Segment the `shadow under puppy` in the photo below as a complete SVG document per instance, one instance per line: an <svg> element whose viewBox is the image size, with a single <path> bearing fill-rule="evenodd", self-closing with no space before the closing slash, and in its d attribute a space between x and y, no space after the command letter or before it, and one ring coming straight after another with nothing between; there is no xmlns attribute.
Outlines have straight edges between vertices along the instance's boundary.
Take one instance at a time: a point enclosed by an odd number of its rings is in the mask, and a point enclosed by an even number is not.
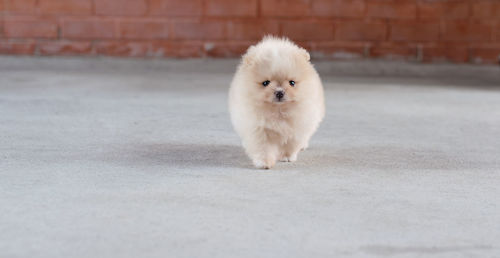
<svg viewBox="0 0 500 258"><path fill-rule="evenodd" d="M277 160L292 162L296 160L299 151L308 147L308 142L324 117L325 109L323 87L319 76L310 61L310 54L304 49L299 47L288 39L266 36L262 41L248 49L235 73L229 92L229 109L233 126L241 138L243 146L256 167L267 169L272 168Z"/></svg>

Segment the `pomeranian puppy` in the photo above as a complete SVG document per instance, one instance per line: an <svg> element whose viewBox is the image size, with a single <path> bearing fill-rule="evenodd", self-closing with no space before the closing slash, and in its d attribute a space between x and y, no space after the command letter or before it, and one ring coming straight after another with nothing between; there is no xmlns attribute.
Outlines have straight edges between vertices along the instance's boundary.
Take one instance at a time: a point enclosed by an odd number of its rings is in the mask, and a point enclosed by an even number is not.
<svg viewBox="0 0 500 258"><path fill-rule="evenodd" d="M310 54L304 49L299 47L288 39L266 36L262 41L247 50L235 74L229 90L229 109L233 126L241 138L244 149L257 168L268 169L273 167L278 160L292 162L296 160L299 151L307 148L309 140L316 130L324 117L325 109L323 87L319 76L310 61Z"/></svg>

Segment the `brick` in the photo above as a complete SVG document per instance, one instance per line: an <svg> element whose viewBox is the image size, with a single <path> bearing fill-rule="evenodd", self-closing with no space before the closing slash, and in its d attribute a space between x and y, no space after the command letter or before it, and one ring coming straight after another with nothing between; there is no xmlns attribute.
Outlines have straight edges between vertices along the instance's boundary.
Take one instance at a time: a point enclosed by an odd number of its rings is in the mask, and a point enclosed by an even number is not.
<svg viewBox="0 0 500 258"><path fill-rule="evenodd" d="M485 24L472 22L462 21L446 22L445 24L442 40L447 41L477 41L486 42L491 40L492 30L492 26Z"/></svg>
<svg viewBox="0 0 500 258"><path fill-rule="evenodd" d="M32 40L24 41L9 41L11 40L4 41L0 40L0 54L22 55L30 55L34 54L35 48L35 44Z"/></svg>
<svg viewBox="0 0 500 258"><path fill-rule="evenodd" d="M496 1L488 1L490 2L482 1L478 1L474 3L473 2L472 15L475 18L483 19L486 18L500 18L500 2Z"/></svg>
<svg viewBox="0 0 500 258"><path fill-rule="evenodd" d="M292 21L282 24L283 35L290 37L293 40L330 40L334 39L334 26L333 22L309 22Z"/></svg>
<svg viewBox="0 0 500 258"><path fill-rule="evenodd" d="M328 17L340 17L359 18L364 16L365 4L366 3L362 0L313 0L311 10L311 14L315 16Z"/></svg>
<svg viewBox="0 0 500 258"><path fill-rule="evenodd" d="M451 61L458 63L463 63L468 62L469 58L467 47L462 45L434 45L432 46L424 46L422 50L423 57L422 61L427 62Z"/></svg>
<svg viewBox="0 0 500 258"><path fill-rule="evenodd" d="M494 30L494 39L496 42L500 42L500 22L498 22Z"/></svg>
<svg viewBox="0 0 500 258"><path fill-rule="evenodd" d="M370 55L371 57L387 59L392 60L416 60L417 56L417 48L414 46L405 45L401 45L389 43L390 44L385 44L377 45L373 46L370 50Z"/></svg>
<svg viewBox="0 0 500 258"><path fill-rule="evenodd" d="M46 20L38 20L34 18L19 18L9 17L4 19L4 33L7 38L53 38L57 37L57 25L55 22Z"/></svg>
<svg viewBox="0 0 500 258"><path fill-rule="evenodd" d="M333 42L331 41L318 41L314 42L307 40L298 40L294 42L298 45L298 46L303 48L307 50L309 52L312 48L314 44L316 44L328 42Z"/></svg>
<svg viewBox="0 0 500 258"><path fill-rule="evenodd" d="M225 38L225 23L221 22L174 22L173 25L174 37L177 39L221 39Z"/></svg>
<svg viewBox="0 0 500 258"><path fill-rule="evenodd" d="M366 56L406 59L415 59L417 55L425 61L442 61L488 63L497 62L500 39L500 1L494 0L250 0L134 0L126 1L110 0L0 0L0 53L15 54L30 54L39 53L43 55L91 55L95 54L125 56L182 57L235 57L245 51L249 44L254 43L267 34L288 36L298 43L310 48L312 57L341 59L362 58Z"/></svg>
<svg viewBox="0 0 500 258"><path fill-rule="evenodd" d="M87 55L91 54L92 47L90 42L83 42L61 41L43 41L38 43L38 48L41 55Z"/></svg>
<svg viewBox="0 0 500 258"><path fill-rule="evenodd" d="M492 46L484 46L474 47L476 46L471 47L470 52L470 60L475 63L496 64L500 64L500 44Z"/></svg>
<svg viewBox="0 0 500 258"><path fill-rule="evenodd" d="M338 25L336 32L336 39L341 40L361 40L378 41L385 40L387 28L385 23L381 22L358 22L340 21Z"/></svg>
<svg viewBox="0 0 500 258"><path fill-rule="evenodd" d="M342 42L321 42L313 44L310 53L312 58L325 59L340 59L344 60L359 59L364 57L366 47L364 43Z"/></svg>
<svg viewBox="0 0 500 258"><path fill-rule="evenodd" d="M403 1L399 0L395 1L371 0L366 2L366 16L375 18L408 19L412 19L416 18L417 10L416 5L414 1Z"/></svg>
<svg viewBox="0 0 500 258"><path fill-rule="evenodd" d="M120 27L119 32L120 38L131 39L165 39L169 37L169 25L167 22L153 21L137 21L131 20L133 21L124 21L120 22Z"/></svg>
<svg viewBox="0 0 500 258"><path fill-rule="evenodd" d="M464 19L470 17L470 10L468 1L464 0L454 1L444 1L426 0L418 3L418 14L419 18L424 19L437 19L441 18L454 19Z"/></svg>
<svg viewBox="0 0 500 258"><path fill-rule="evenodd" d="M228 38L233 39L240 40L244 39L245 40L253 40L260 39L264 36L269 34L274 35L279 35L279 24L275 21L262 21L256 20L258 21L234 21L228 22L227 29L227 34Z"/></svg>
<svg viewBox="0 0 500 258"><path fill-rule="evenodd" d="M214 57L222 57L226 58L231 57L238 57L244 54L249 47L253 42L222 42L212 43L208 42L204 44L204 49L207 56Z"/></svg>
<svg viewBox="0 0 500 258"><path fill-rule="evenodd" d="M9 13L20 14L34 14L36 11L36 0L4 0L3 5L4 5L3 9Z"/></svg>
<svg viewBox="0 0 500 258"><path fill-rule="evenodd" d="M310 5L309 0L262 0L261 3L261 14L265 16L282 17L290 17L307 16L309 13Z"/></svg>
<svg viewBox="0 0 500 258"><path fill-rule="evenodd" d="M206 3L206 14L210 16L257 16L257 0L208 0Z"/></svg>
<svg viewBox="0 0 500 258"><path fill-rule="evenodd" d="M168 57L183 58L202 57L203 55L202 44L199 42L191 42L187 41L179 42L176 41L172 42L165 42L159 41L161 42L153 42L151 51L150 55L154 57Z"/></svg>
<svg viewBox="0 0 500 258"><path fill-rule="evenodd" d="M109 20L94 19L92 20L67 20L63 22L62 29L62 38L89 39L107 39L115 37L115 26L114 22Z"/></svg>
<svg viewBox="0 0 500 258"><path fill-rule="evenodd" d="M126 3L122 0L98 0L94 1L95 5L95 10L96 14L101 15L117 15L121 16L122 15L126 16L143 15L147 13L148 7L146 0L127 0Z"/></svg>
<svg viewBox="0 0 500 258"><path fill-rule="evenodd" d="M397 23L391 24L391 39L395 41L428 41L439 40L440 30L440 24L437 22L399 22Z"/></svg>
<svg viewBox="0 0 500 258"><path fill-rule="evenodd" d="M97 54L102 55L113 56L136 57L144 57L149 55L151 47L151 42L139 42L117 41L105 41L103 42L99 42L95 43L95 50Z"/></svg>
<svg viewBox="0 0 500 258"><path fill-rule="evenodd" d="M200 16L202 13L202 9L203 5L202 0L150 0L150 9L149 13L153 15L180 16Z"/></svg>
<svg viewBox="0 0 500 258"><path fill-rule="evenodd" d="M39 0L39 9L42 14L55 14L59 15L64 14L81 15L92 14L92 4L91 0Z"/></svg>

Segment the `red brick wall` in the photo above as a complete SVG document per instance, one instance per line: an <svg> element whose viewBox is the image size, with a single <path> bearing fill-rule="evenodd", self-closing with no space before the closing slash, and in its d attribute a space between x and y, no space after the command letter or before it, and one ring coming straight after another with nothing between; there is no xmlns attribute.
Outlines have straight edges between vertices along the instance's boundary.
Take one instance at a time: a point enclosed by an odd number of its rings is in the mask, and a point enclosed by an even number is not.
<svg viewBox="0 0 500 258"><path fill-rule="evenodd" d="M498 63L500 52L500 0L0 0L0 54L49 55L98 55L152 57L191 57L210 56L221 57L238 56L252 43L256 42L261 36L268 33L288 36L310 50L315 58L390 58L423 61L443 61L485 63Z"/></svg>

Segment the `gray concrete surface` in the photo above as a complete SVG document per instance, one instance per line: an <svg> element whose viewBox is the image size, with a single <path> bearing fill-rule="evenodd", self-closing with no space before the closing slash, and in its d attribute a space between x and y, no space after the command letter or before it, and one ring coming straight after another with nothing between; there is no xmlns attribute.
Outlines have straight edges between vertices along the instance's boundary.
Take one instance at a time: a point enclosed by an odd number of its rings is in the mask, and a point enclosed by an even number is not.
<svg viewBox="0 0 500 258"><path fill-rule="evenodd" d="M239 145L239 140L231 127L226 108L227 88L236 64L236 60L188 60L184 61L0 57L0 257L72 257L476 257L500 257L500 68L444 65L427 65L375 62L316 63L326 86L327 116L307 151L302 153L295 164L280 164L271 171L254 170Z"/></svg>

